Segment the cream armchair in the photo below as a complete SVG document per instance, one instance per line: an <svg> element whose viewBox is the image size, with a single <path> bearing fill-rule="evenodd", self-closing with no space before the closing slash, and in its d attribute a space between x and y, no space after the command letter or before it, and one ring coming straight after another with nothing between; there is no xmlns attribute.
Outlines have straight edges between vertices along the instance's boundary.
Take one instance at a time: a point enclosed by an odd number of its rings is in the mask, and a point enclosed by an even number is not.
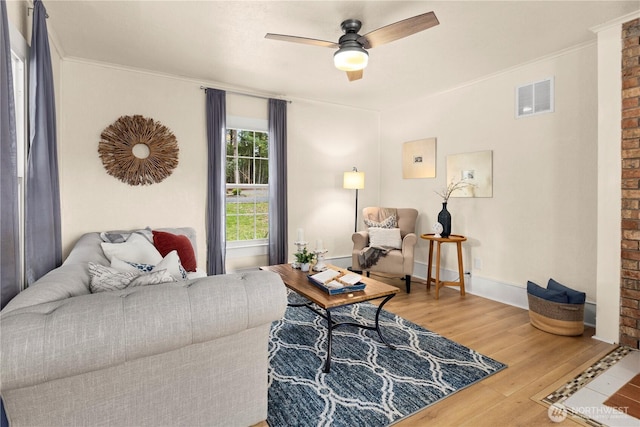
<svg viewBox="0 0 640 427"><path fill-rule="evenodd" d="M395 209L375 207L368 207L363 209L363 219L365 223L365 230L353 233L352 238L354 245L352 253L352 270L357 271L366 271L368 277L370 272L381 272L398 275L404 278L406 282L406 292L410 292L411 277L414 267L414 249L417 239L415 232L415 227L418 214L418 210L411 208L399 208ZM394 210L397 218L397 226L400 230L401 244L401 249L390 250L387 254L379 258L375 264L367 268L360 263L360 255L362 251L370 246L369 235L369 224L382 223Z"/></svg>

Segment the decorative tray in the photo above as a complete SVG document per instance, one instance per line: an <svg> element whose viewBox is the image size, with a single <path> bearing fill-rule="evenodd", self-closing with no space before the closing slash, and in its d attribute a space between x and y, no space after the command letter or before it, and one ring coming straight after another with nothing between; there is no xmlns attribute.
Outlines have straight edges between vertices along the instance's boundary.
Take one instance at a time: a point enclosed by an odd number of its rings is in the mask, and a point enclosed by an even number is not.
<svg viewBox="0 0 640 427"><path fill-rule="evenodd" d="M307 276L310 282L331 295L341 294L364 290L367 285L361 281L362 277L354 273L346 273L335 270L329 269L316 274Z"/></svg>

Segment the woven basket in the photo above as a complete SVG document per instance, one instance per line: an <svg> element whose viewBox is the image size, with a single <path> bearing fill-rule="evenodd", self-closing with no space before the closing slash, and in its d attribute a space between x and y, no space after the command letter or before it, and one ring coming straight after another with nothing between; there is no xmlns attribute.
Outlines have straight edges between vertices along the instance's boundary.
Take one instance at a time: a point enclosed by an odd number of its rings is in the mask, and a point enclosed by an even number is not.
<svg viewBox="0 0 640 427"><path fill-rule="evenodd" d="M552 302L527 293L528 297L530 322L534 327L553 334L567 336L576 336L581 335L584 331L584 304L569 304Z"/></svg>

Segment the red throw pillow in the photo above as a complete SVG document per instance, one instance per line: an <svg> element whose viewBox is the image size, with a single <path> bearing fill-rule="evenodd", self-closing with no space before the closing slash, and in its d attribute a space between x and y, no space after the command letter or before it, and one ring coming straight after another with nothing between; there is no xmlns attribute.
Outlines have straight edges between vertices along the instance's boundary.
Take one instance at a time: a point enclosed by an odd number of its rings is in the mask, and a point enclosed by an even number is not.
<svg viewBox="0 0 640 427"><path fill-rule="evenodd" d="M187 271L192 272L196 271L197 264L195 255L192 244L187 236L174 234L166 232L158 231L153 230L153 237L154 245L163 257L173 250L177 250L182 265Z"/></svg>

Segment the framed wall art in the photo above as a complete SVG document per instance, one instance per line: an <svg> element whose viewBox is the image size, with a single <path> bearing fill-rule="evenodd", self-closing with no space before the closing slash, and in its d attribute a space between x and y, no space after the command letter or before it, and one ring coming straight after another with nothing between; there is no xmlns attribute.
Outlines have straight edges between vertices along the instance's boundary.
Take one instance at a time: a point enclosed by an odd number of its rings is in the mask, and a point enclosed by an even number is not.
<svg viewBox="0 0 640 427"><path fill-rule="evenodd" d="M484 197L488 198L493 197L492 187L492 150L483 151L450 155L446 156L447 179L447 183L462 181L471 184L457 189L451 195L451 197Z"/></svg>
<svg viewBox="0 0 640 427"><path fill-rule="evenodd" d="M436 175L436 138L428 138L414 141L405 142L402 149L403 179L423 178L434 178Z"/></svg>
<svg viewBox="0 0 640 427"><path fill-rule="evenodd" d="M148 185L161 182L171 174L178 164L178 156L179 150L176 138L170 130L159 122L139 115L123 116L102 131L98 148L99 156L108 174L130 185Z"/></svg>

